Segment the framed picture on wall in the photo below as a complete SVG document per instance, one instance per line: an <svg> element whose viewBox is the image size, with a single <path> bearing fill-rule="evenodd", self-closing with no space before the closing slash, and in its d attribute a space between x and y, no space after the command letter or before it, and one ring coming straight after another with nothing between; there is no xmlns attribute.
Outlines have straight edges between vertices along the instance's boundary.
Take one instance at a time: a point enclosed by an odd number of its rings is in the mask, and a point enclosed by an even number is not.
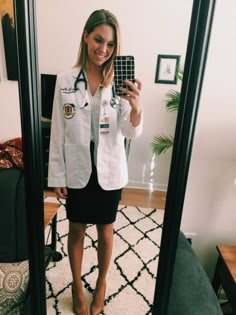
<svg viewBox="0 0 236 315"><path fill-rule="evenodd" d="M155 79L155 83L173 84L177 84L178 78L178 69L180 61L180 55L158 55L157 62L156 74Z"/></svg>
<svg viewBox="0 0 236 315"><path fill-rule="evenodd" d="M18 80L18 73L17 58L16 37L14 17L14 9L13 0L0 0L0 11L2 27L3 38L5 55L6 62L7 76L8 80Z"/></svg>

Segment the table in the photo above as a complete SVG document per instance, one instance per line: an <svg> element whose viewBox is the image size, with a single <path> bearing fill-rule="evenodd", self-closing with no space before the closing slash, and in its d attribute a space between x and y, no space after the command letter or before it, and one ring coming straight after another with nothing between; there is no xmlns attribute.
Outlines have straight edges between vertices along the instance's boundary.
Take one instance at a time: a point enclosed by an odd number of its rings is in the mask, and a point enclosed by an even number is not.
<svg viewBox="0 0 236 315"><path fill-rule="evenodd" d="M48 225L53 219L56 216L58 208L60 207L60 205L59 203L49 202L44 202L44 227L46 228Z"/></svg>
<svg viewBox="0 0 236 315"><path fill-rule="evenodd" d="M236 246L230 245L219 245L215 248L217 248L219 254L212 283L213 288L217 295L219 289L221 285L224 290L226 295L232 308L232 315L236 315Z"/></svg>
<svg viewBox="0 0 236 315"><path fill-rule="evenodd" d="M57 252L56 249L56 240L57 220L57 212L61 204L57 203L49 202L44 202L44 225L45 229L50 223L51 225L51 243L45 245L45 263L46 267L47 267L50 261L56 262L62 259L62 257L61 253Z"/></svg>

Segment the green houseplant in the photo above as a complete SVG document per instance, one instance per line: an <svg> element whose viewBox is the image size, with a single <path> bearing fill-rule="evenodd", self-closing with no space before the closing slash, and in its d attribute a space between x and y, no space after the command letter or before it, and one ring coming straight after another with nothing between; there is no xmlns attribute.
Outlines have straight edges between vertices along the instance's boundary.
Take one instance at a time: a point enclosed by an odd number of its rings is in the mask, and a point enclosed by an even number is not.
<svg viewBox="0 0 236 315"><path fill-rule="evenodd" d="M173 146L174 138L172 135L158 134L154 136L151 144L153 153L157 155L160 155L167 151L167 150ZM175 89L171 89L166 93L165 106L167 111L172 112L178 111L179 105L180 95L180 91L174 90ZM183 75L183 67L181 64L178 69L178 79L182 81Z"/></svg>

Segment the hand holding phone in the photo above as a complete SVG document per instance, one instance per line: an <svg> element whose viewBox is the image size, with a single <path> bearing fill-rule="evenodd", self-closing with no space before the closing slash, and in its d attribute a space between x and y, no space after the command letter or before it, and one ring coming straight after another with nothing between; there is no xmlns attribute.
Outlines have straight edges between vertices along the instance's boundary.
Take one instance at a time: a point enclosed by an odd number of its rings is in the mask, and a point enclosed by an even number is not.
<svg viewBox="0 0 236 315"><path fill-rule="evenodd" d="M134 60L134 56L128 55L124 56L116 56L114 60L114 75L115 89L116 95L121 96L126 94L119 90L119 86L130 90L130 87L126 84L124 82L126 79L134 83L135 81L135 71Z"/></svg>

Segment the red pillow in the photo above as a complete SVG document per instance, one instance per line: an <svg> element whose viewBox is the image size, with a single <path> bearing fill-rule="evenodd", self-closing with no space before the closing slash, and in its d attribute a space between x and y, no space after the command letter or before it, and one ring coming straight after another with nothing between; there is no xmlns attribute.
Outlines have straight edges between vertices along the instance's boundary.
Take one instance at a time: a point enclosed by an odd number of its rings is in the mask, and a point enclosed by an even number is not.
<svg viewBox="0 0 236 315"><path fill-rule="evenodd" d="M0 169L6 168L17 167L21 169L23 169L23 161L22 142L22 138L18 137L10 140L2 144L0 144Z"/></svg>

